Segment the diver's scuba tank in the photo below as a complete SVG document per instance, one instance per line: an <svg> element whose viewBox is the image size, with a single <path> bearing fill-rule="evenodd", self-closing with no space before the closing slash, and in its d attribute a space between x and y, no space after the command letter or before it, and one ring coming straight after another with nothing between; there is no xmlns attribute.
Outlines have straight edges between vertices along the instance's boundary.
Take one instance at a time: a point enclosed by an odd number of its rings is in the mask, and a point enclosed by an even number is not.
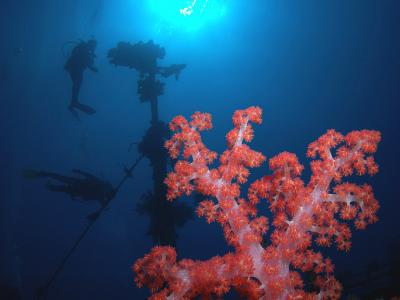
<svg viewBox="0 0 400 300"><path fill-rule="evenodd" d="M63 44L61 48L61 52L64 58L70 57L73 49L74 48L81 43L85 41L78 39L75 41L68 41ZM74 45L68 51L68 53L66 53L65 48L69 45Z"/></svg>

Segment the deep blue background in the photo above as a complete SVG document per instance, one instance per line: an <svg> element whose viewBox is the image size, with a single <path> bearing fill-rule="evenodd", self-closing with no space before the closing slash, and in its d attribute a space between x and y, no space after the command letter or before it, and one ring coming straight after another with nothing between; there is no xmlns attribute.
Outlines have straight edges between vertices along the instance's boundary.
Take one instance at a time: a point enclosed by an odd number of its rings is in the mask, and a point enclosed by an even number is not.
<svg viewBox="0 0 400 300"><path fill-rule="evenodd" d="M296 153L304 164L307 145L328 129L333 128L344 133L354 129L378 129L383 137L376 159L380 165L380 173L373 178L365 178L373 187L381 206L378 223L354 234L352 251L348 254L328 250L339 270L364 268L371 260L385 261L387 243L399 238L399 195L398 180L400 147L399 136L400 58L400 2L395 0L372 1L299 1L227 1L227 11L224 17L205 26L198 32L160 30L160 22L146 11L145 1L123 0L62 1L58 0L17 1L3 0L0 5L0 135L1 183L0 208L1 276L21 287L25 299L32 299L34 289L43 284L85 225L86 215L96 209L97 205L70 201L66 195L48 193L39 182L25 181L20 175L23 168L46 169L68 174L72 168L85 169L115 183L122 177L122 164L131 164L138 154L128 151L128 144L140 139L149 125L150 107L140 103L136 94L136 71L111 66L106 59L107 51L121 40L134 42L152 39L166 48L167 56L160 64L183 63L188 64L179 81L168 79L165 94L160 100L160 115L166 122L179 113L187 116L197 110L213 113L214 127L204 138L209 147L220 152L225 148L223 136L231 127L230 119L234 110L253 105L260 105L264 111L264 123L256 128L253 147L269 157L285 150ZM134 287L130 265L152 248L152 241L146 234L148 219L133 211L142 193L151 187L151 169L146 161L135 170L139 175L127 182L111 206L80 246L50 291L50 299L143 299L147 292ZM99 74L87 72L81 94L82 101L95 106L99 113L77 122L66 109L69 99L70 81L63 69L64 59L61 49L64 43L78 38L87 39L92 35L98 40L97 59ZM225 253L226 246L218 225L207 225L204 220L196 218L179 231L177 250L180 257L206 258ZM254 172L253 179L269 172L265 165ZM82 143L86 143L87 153L82 150Z"/></svg>

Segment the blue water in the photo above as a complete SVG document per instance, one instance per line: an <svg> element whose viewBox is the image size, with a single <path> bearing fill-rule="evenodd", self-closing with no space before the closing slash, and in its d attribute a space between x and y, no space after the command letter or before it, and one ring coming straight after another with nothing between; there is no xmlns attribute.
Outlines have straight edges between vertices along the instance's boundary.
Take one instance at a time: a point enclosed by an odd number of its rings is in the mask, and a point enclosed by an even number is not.
<svg viewBox="0 0 400 300"><path fill-rule="evenodd" d="M235 110L254 105L263 107L264 123L256 127L253 147L269 157L286 150L297 154L307 167L306 146L331 127L345 133L355 129L380 129L383 138L376 156L381 171L374 177L361 179L373 186L376 198L380 201L379 222L353 235L353 246L350 253L339 253L334 249L324 249L332 257L338 272L346 270L363 271L371 261L387 264L388 244L399 240L398 215L400 211L398 181L400 144L399 140L400 58L400 3L394 0L374 1L260 1L223 1L224 12L191 27L181 23L168 23L159 12L151 11L147 1L121 0L62 1L58 0L16 1L2 0L0 6L0 105L1 171L0 220L0 274L2 282L18 287L24 299L34 299L34 291L45 283L87 223L86 216L98 208L98 204L73 201L65 194L50 192L44 188L45 180L31 181L21 177L21 171L26 168L54 171L68 176L73 168L83 169L115 184L122 178L124 165L131 165L139 155L135 149L128 151L130 143L140 141L150 124L150 105L139 101L136 91L139 74L134 70L109 65L106 53L120 41L138 42L151 40L166 48L166 57L158 63L164 66L177 63L187 64L178 81L172 78L162 79L166 84L165 94L159 98L159 118L167 122L177 114L188 116L195 111L211 112L215 129L206 133L204 139L210 148L220 152L225 149L224 136L231 127L231 116ZM149 251L155 243L148 234L149 216L136 213L135 208L142 194L152 188L152 168L145 158L134 171L134 176L125 183L108 209L95 224L49 290L49 299L144 299L148 294L147 288L137 289L130 267L135 260ZM66 42L92 38L98 41L96 64L99 70L98 74L86 71L81 93L81 101L96 108L97 113L77 121L67 109L70 98L71 81L62 67L72 46ZM195 217L177 230L176 246L180 258L206 259L218 254L223 255L228 249L219 226ZM253 180L269 172L265 164L260 169L254 170ZM194 199L178 199L187 202L192 210L195 206Z"/></svg>

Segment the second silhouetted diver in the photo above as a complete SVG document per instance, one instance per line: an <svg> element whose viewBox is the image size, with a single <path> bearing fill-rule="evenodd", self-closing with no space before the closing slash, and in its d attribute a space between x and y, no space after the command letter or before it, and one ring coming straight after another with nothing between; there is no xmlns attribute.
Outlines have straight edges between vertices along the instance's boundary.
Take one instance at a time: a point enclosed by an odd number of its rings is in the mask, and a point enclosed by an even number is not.
<svg viewBox="0 0 400 300"><path fill-rule="evenodd" d="M115 196L115 191L113 187L110 183L82 170L75 169L71 171L78 176L66 176L54 172L42 171L28 170L24 172L25 177L33 179L38 178L45 178L53 181L53 182L49 181L46 184L46 188L50 191L55 192L59 192L67 194L73 199L85 201L96 201L102 205L100 206L104 206Z"/></svg>

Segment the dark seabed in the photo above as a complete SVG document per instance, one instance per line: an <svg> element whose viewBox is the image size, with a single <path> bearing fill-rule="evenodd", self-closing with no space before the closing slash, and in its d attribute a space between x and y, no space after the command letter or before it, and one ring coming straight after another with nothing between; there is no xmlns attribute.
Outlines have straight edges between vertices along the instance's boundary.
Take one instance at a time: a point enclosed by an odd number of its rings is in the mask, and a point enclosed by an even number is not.
<svg viewBox="0 0 400 300"><path fill-rule="evenodd" d="M68 300L147 299L150 289L136 287L131 265L157 245L174 245L179 257L203 260L234 250L226 242L219 223L210 224L195 214L196 206L204 197L182 197L171 204L165 199L166 189L163 180L174 164L166 155L163 144L170 134L166 124L176 115L188 117L196 111L209 112L213 117L213 129L203 134L203 140L210 149L222 153L226 148L225 135L232 127L231 119L235 110L256 106L263 108L263 124L256 125L252 149L262 152L268 159L283 151L295 152L305 168L302 179L307 183L310 176L309 160L306 155L308 145L332 127L343 134L360 129L380 130L382 137L375 158L380 168L376 176L351 177L346 180L370 184L379 203L378 220L364 231L353 230L351 252L337 251L335 246L318 249L335 263L335 276L344 284L343 300L354 294L362 299L389 298L400 293L400 259L399 193L400 121L400 0L307 1L223 0L196 1L191 15L190 5L179 15L179 8L192 1L116 0L61 1L57 0L16 1L2 0L0 6L0 139L1 184L0 207L0 300L30 299ZM271 172L266 164L251 170L249 183ZM264 199L259 206L259 214L272 218ZM67 258L68 252L79 237L83 237ZM233 291L223 299L239 299ZM248 183L242 185L242 196L246 195ZM89 40L98 43L91 48ZM269 240L270 228L264 239ZM75 60L66 65L73 55Z"/></svg>

